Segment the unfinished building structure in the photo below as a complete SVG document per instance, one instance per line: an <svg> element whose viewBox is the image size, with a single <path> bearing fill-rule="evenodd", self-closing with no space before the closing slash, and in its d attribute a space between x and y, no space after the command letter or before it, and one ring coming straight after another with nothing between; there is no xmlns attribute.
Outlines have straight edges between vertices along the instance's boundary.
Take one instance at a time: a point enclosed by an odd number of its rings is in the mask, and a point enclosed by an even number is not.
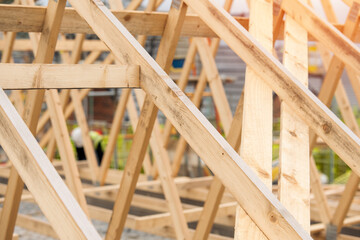
<svg viewBox="0 0 360 240"><path fill-rule="evenodd" d="M12 239L15 224L42 234L62 239L101 239L90 219L109 222L105 239L120 239L124 226L154 234L181 239L225 239L230 237L210 233L214 223L235 227L234 238L239 239L358 239L340 232L343 227L359 224L360 218L356 197L360 178L360 131L340 78L345 68L356 96L360 102L360 52L357 46L360 3L356 0L346 0L349 10L345 24L339 24L330 1L323 0L322 5L328 21L322 19L312 8L311 3L298 0L249 0L249 18L231 16L229 12L233 0L226 0L222 7L216 1L200 0L173 0L168 14L155 11L162 1L150 0L144 11L133 11L141 4L141 0L133 0L125 9L120 0L110 0L110 9L99 0L68 0L72 8L66 7L67 0L49 0L47 7L35 6L33 0L19 0L12 4L0 5L0 31L3 31L0 83L0 142L10 161L0 168L1 177L8 178L7 184L1 184L2 206L0 218L0 239ZM91 90L97 88L122 88L105 152L100 167L97 163L86 117L81 101ZM234 114L231 110L214 59L221 39L247 64L244 90ZM322 186L311 152L319 136L353 171L345 187ZM135 133L124 171L109 169L125 110L130 117ZM308 41L315 41L321 53L326 72L319 95L315 96L308 88ZM279 185L272 186L273 91L281 98L280 163ZM215 176L197 178L177 177L187 143L200 157ZM82 163L76 162L65 120L74 112L81 130L87 161ZM176 83L168 76L180 35L192 38L179 79ZM218 111L225 137L220 134L198 109L207 86ZM21 200L28 201L35 200L48 220L46 222L17 213ZM193 94L184 93L193 61L197 53L203 65ZM162 36L155 60L150 56L143 47L147 36ZM12 63L12 51L33 51L36 60L31 64ZM181 134L171 162L167 149L172 126ZM85 196L113 202L112 210L88 204ZM274 46L276 40L284 40L283 63L278 62ZM153 214L137 216L128 213L131 206L154 210ZM328 107L335 95L344 124ZM157 118L159 109L167 117L165 127L161 130ZM157 198L136 193L135 189L161 194L164 198ZM101 64L92 64L103 52L111 52ZM52 64L56 50L61 56L64 64ZM29 39L16 39L16 32L29 32ZM184 197L204 203L199 206L184 203ZM83 51L90 51L82 65L78 63ZM100 40L86 40L86 34L96 34ZM57 147L62 161L52 161ZM74 40L65 39L64 33L76 33ZM189 228L188 222L198 222L195 229ZM45 132L44 127L50 119L51 127ZM135 104L142 108L139 117ZM150 158L148 151L149 144L154 160ZM2 90L12 90L10 95ZM41 109L45 99L46 109Z"/></svg>

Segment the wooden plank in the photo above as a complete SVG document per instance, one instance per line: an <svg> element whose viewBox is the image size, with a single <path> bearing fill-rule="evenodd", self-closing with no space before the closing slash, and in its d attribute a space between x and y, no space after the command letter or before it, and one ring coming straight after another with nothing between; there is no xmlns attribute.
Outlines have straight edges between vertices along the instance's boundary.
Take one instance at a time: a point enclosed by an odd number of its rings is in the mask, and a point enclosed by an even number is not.
<svg viewBox="0 0 360 240"><path fill-rule="evenodd" d="M126 108L129 115L130 121L133 128L134 133L135 131L139 121L138 112L136 108L135 101L132 95L130 95L129 98ZM147 151L145 154L143 165L144 170L145 174L149 176L153 176L153 172L152 172L154 168L153 164L151 163L151 159L149 154ZM133 90L136 91L141 91L139 90Z"/></svg>
<svg viewBox="0 0 360 240"><path fill-rule="evenodd" d="M178 172L180 168L182 159L187 146L187 143L183 136L181 136L178 142L173 160L172 169L172 174L174 177L177 176ZM193 97L191 99L194 104L197 108L199 108L201 103L203 94L208 82L207 77L205 70L202 70L199 77L195 90ZM215 56L219 45L220 41L219 39L214 39L211 44L211 47L212 55ZM184 77L183 85L180 85L179 88L183 87L185 89L186 84L188 80L188 73L181 77ZM194 43L196 45L197 45L195 41ZM196 51L196 48L193 50ZM171 123L170 126L172 126ZM227 128L228 130L228 125Z"/></svg>
<svg viewBox="0 0 360 240"><path fill-rule="evenodd" d="M177 176L181 166L181 162L183 158L187 145L187 143L184 137L182 136L181 136L177 144L174 157L173 159L172 168L172 173L173 177ZM192 98L192 101L195 106L195 107L199 108L200 105L202 100L203 93L207 85L207 80L206 75L204 70L200 75L198 83L197 83L194 95Z"/></svg>
<svg viewBox="0 0 360 240"><path fill-rule="evenodd" d="M0 70L2 73L0 76L0 86L4 89L59 89L63 88L67 89L74 88L140 88L139 77L139 66L91 65L63 64L59 65L45 64L0 64Z"/></svg>
<svg viewBox="0 0 360 240"><path fill-rule="evenodd" d="M80 128L82 141L85 154L87 160L92 174L92 182L96 184L96 178L99 170L97 157L96 156L92 140L90 136L89 129L86 118L86 115L83 107L82 102L78 96L79 92L78 89L73 89L71 90L66 90L62 92L64 97L61 102L64 110L65 107L68 100L69 96L68 92L70 92L71 99L74 105L75 117ZM86 36L86 34L76 34L75 40L74 49L72 50L70 62L68 63L74 64L78 63L81 57L82 50L82 46Z"/></svg>
<svg viewBox="0 0 360 240"><path fill-rule="evenodd" d="M113 153L114 152L117 140L117 137L119 133L125 113L125 110L128 106L129 98L131 95L131 90L123 90L115 112L114 118L110 132L107 146L105 150L100 169L98 176L98 180L100 185L104 185L108 170L109 169ZM147 12L153 8L153 3L151 3L155 1L150 1L146 9ZM146 39L143 35L142 39L138 39L140 43L144 46L146 41ZM134 119L134 114L129 114L131 121L135 120L137 126L137 120ZM145 157L146 163L150 162L149 154L146 154ZM135 132L136 127L132 121L132 126ZM116 5L114 9L118 9ZM132 110L134 109L130 109L130 111ZM128 110L129 113L129 107ZM145 165L148 166L148 164Z"/></svg>
<svg viewBox="0 0 360 240"><path fill-rule="evenodd" d="M121 93L120 99L117 105L114 116L112 124L109 135L108 143L105 150L98 175L97 180L98 181L100 186L104 186L107 175L108 170L110 166L112 157L114 152L118 136L118 135L120 131L125 114L126 106L130 93L131 95L131 90L129 89L123 89Z"/></svg>
<svg viewBox="0 0 360 240"><path fill-rule="evenodd" d="M160 155L160 157L157 157L155 161L158 171L165 197L168 203L169 210L171 214L173 226L174 226L177 238L180 239L190 239L189 231L185 217L183 213L179 194L173 179L171 175L171 170L170 161L166 150L161 143L161 138L159 126L157 123L154 124L154 130L150 139L150 143L152 146L153 151L157 151L157 156ZM156 144L152 143L156 141Z"/></svg>
<svg viewBox="0 0 360 240"><path fill-rule="evenodd" d="M86 157L89 163L89 165L92 171L92 180L94 184L96 181L96 177L98 170L98 165L94 149L91 138L89 133L89 129L87 123L84 110L80 98L78 97L79 93L77 89L70 90L63 90L61 93L61 99L60 97L63 112L70 97L73 103L75 112L75 116L78 122L79 126L81 130L82 139ZM67 63L74 64L78 63L81 57L82 47L83 43L85 39L85 34L76 34L75 41L71 55L72 56L67 58ZM47 147L47 155L49 159L52 159L55 154L56 145L54 136ZM89 57L85 59L84 63L94 61L99 56L96 50L93 59L91 53ZM60 55L64 55L61 51Z"/></svg>
<svg viewBox="0 0 360 240"><path fill-rule="evenodd" d="M87 122L86 116L83 107L82 102L78 96L78 94L79 94L77 89L71 89L70 92L71 98L74 105L75 112L75 116L78 124L79 124L81 131L81 135L83 143L83 145L86 157L89 163L89 167L91 171L92 175L92 183L96 183L99 170L98 162L97 158L95 154L94 147L92 140L90 136L89 129Z"/></svg>
<svg viewBox="0 0 360 240"><path fill-rule="evenodd" d="M298 221L306 231L310 232L310 185L309 128L293 114L291 109L285 103L281 103L281 117L280 122L281 126L280 135L279 160L280 161L279 190L279 199ZM304 86L308 87L308 42L306 30L300 26L288 15L285 22L285 32L283 64L290 72L296 76Z"/></svg>
<svg viewBox="0 0 360 240"><path fill-rule="evenodd" d="M109 50L104 43L99 40L85 40L83 44L83 51L105 51L105 52L109 51ZM30 39L16 39L15 43L14 44L14 50L19 51L33 51L33 45ZM60 38L56 45L56 51L64 51L68 52L72 50L75 42L75 40L65 39L67 40L61 39ZM5 44L5 40L0 40L0 50L4 49ZM67 60L65 61L63 62L67 62Z"/></svg>
<svg viewBox="0 0 360 240"><path fill-rule="evenodd" d="M18 214L16 221L16 225L23 228L36 233L47 236L57 239L59 237L58 236L50 224L44 221L25 215L21 214Z"/></svg>
<svg viewBox="0 0 360 240"><path fill-rule="evenodd" d="M55 137L64 166L65 174L66 178L66 182L69 188L86 213L87 213L87 208L86 201L84 195L81 190L82 186L81 181L79 176L73 149L70 140L64 116L61 107L61 105L57 90L50 90L46 92L47 94L47 104L49 108L51 120L53 126L54 132Z"/></svg>
<svg viewBox="0 0 360 240"><path fill-rule="evenodd" d="M315 195L316 202L317 208L318 206L321 221L325 224L326 224L330 223L331 217L331 215L326 196L325 195L322 189L322 185L319 173L316 166L315 161L311 155L310 166L310 170L311 172L310 177L312 193Z"/></svg>
<svg viewBox="0 0 360 240"><path fill-rule="evenodd" d="M214 102L217 110L220 116L220 119L224 129L224 132L228 134L232 120L232 113L226 95L223 84L216 66L215 60L212 54L210 47L209 47L206 39L202 39L196 38L198 39L194 39L197 45L198 52L204 69L206 73L209 86L211 90Z"/></svg>
<svg viewBox="0 0 360 240"><path fill-rule="evenodd" d="M151 100L150 96L147 96L144 102L138 126L134 137L132 147L124 170L130 174L124 174L121 183L117 199L114 206L114 213L112 217L106 237L108 239L119 238L123 228L124 224L130 205L131 200L140 171L145 152L148 144L151 133L157 114L157 109ZM187 8L182 4L180 10L171 7L168 22L165 28L162 40L161 40L157 56L157 61L165 70L169 71L175 51L175 47L179 38L179 34L186 11ZM183 238L188 238L187 226L184 217L180 215L174 217L174 221L178 224L175 229L178 237ZM103 11L104 20L108 22L107 17L111 17L111 13L105 8L92 1L93 6L97 7ZM119 60L123 59L118 57L114 51L113 53ZM80 5L78 9L80 14L85 14L80 11ZM140 47L140 45L134 40L136 44ZM91 22L93 23L97 25L97 22Z"/></svg>
<svg viewBox="0 0 360 240"><path fill-rule="evenodd" d="M89 221L77 202L46 157L44 153L31 133L8 99L4 92L0 90L0 112L1 116L0 125L0 141L7 154L16 168L45 215L52 225L57 234L62 238L66 239L70 238L83 239L101 239L93 226Z"/></svg>
<svg viewBox="0 0 360 240"><path fill-rule="evenodd" d="M171 171L170 160L167 152L162 143L162 138L159 126L159 124L155 119L155 121L151 137L150 138L150 144L152 151L153 156L154 154L156 167L158 170L159 176L165 197L168 203L169 210L171 214L173 222L174 228L178 238L189 238L189 233L186 222L185 217L183 213L180 198L176 186L173 179L171 175ZM145 96L144 92L140 90L135 91L136 95L139 105L143 105Z"/></svg>
<svg viewBox="0 0 360 240"><path fill-rule="evenodd" d="M13 50L15 40L16 36L16 32L7 32L9 33L4 33L4 47L2 53L1 59L1 63L10 63Z"/></svg>
<svg viewBox="0 0 360 240"><path fill-rule="evenodd" d="M244 103L240 155L254 171L267 187L271 190L272 186L272 127L273 112L272 105L273 103L272 90L257 74L258 69L251 66L247 65L245 78L244 93ZM273 49L273 21L273 2L264 0L250 0L250 14L249 32L267 51L271 53ZM243 209L238 207L236 211L235 234L235 239L268 239L261 230L261 226L257 226L246 213L248 209Z"/></svg>
<svg viewBox="0 0 360 240"><path fill-rule="evenodd" d="M281 6L288 16L290 16L304 28L327 48L331 51L342 61L348 64L355 71L359 74L360 72L360 58L359 49L350 39L354 38L355 32L348 38L345 37L348 33L344 31L344 35L329 23L321 19L310 7L298 0L283 0ZM355 2L354 0L352 9L350 13L350 20L356 27L358 24L358 15L360 7L360 3Z"/></svg>
<svg viewBox="0 0 360 240"><path fill-rule="evenodd" d="M43 28L40 40L41 47L38 48L34 62L37 63L51 63L54 55L54 47L56 44L58 34L66 2L62 0L60 1L49 1L48 6L46 9L46 15L45 19L42 23ZM0 240L11 238L14 230L16 218L16 214L18 210L20 202L21 194L24 184L21 177L17 172L18 169L12 167L11 174L9 178L7 191L5 197L2 213L0 217ZM36 127L40 113L44 94L44 90L32 91L28 92L25 104L25 110L23 114L23 118L32 133L36 135Z"/></svg>
<svg viewBox="0 0 360 240"><path fill-rule="evenodd" d="M360 237L349 235L343 234L339 234L336 239L341 240L360 240Z"/></svg>
<svg viewBox="0 0 360 240"><path fill-rule="evenodd" d="M41 32L43 20L47 9L43 7L17 6L5 5L0 5L0 31L11 32ZM141 11L111 11L124 25L133 35L161 36L169 13L145 13ZM92 34L94 33L84 19L79 16L74 9L66 8L60 29L60 33L83 33ZM181 36L217 37L216 36L213 31L208 28L198 16L187 16L184 23L184 27L181 31ZM247 18L236 18L245 25L248 23ZM70 45L70 50L73 45Z"/></svg>
<svg viewBox="0 0 360 240"><path fill-rule="evenodd" d="M38 124L37 133L41 131L47 122L50 118L50 116L48 110L47 110L42 114ZM101 52L97 51L92 51L94 52L90 53L88 57L84 60L84 64L91 64L100 56ZM81 100L88 94L90 90L80 90L79 96ZM66 111L67 107L65 107L65 116L66 116L70 113L66 112L70 110L71 109L67 110ZM69 108L71 105L72 112L74 109L72 103L69 103ZM104 62L103 64L105 64Z"/></svg>
<svg viewBox="0 0 360 240"><path fill-rule="evenodd" d="M356 174L352 173L346 185L346 187L339 201L339 203L331 219L331 224L336 225L339 232L342 227L347 214L350 208L350 206L356 192L358 186L360 182L360 178ZM348 98L344 87L340 79L335 93L336 99L338 103L340 110L345 122L354 133L358 136L360 136L360 130L353 112ZM333 22L337 22L337 18L330 2L328 1L322 1L322 4L327 17L329 21ZM326 51L324 47L320 46L319 47L320 52L325 68L329 68L330 60L330 53ZM358 85L357 76L352 69L348 69L348 74L355 93L360 92L356 90Z"/></svg>
<svg viewBox="0 0 360 240"><path fill-rule="evenodd" d="M195 58L196 52L196 43L192 41L188 49L182 69L180 75L179 79L177 83L179 87L182 91L185 91L185 88L188 82L188 78ZM171 122L167 120L165 124L163 132L164 146L167 147L169 143L171 132L173 128Z"/></svg>
<svg viewBox="0 0 360 240"><path fill-rule="evenodd" d="M46 139L50 140L51 135L52 137L53 130L51 129L49 129L45 134L40 141L40 146L44 147L47 143ZM64 115L66 120L70 117L74 110L74 106L72 102L71 101L65 109ZM41 123L42 122L44 122L44 127L46 123L50 118L50 113L46 110L40 119ZM82 89L80 92L79 97L82 99L87 96L87 95L90 91L90 89ZM39 131L39 130L37 130L37 134ZM43 121L41 121L41 120L45 120ZM39 125L38 128L39 129ZM43 142L44 141L46 142Z"/></svg>
<svg viewBox="0 0 360 240"><path fill-rule="evenodd" d="M161 68L135 40L107 9L99 3L80 0L70 2L89 23L99 36L109 47L117 58L124 61L123 55L127 56L126 60L128 64L132 63L141 65L141 82L142 88L151 93L152 100L156 103L190 144L195 151L203 158L214 173L219 175L221 179L236 197L237 201L246 209L257 224L263 227L264 232L276 238L283 237L303 238L308 239L309 235L305 232L272 194L253 173L250 169L222 137L175 85ZM201 0L196 2L200 7L196 12L210 12L200 6L208 3ZM229 28L232 24L221 27L225 30ZM238 50L247 52L246 48L242 47ZM246 197L242 194L243 190L248 193ZM215 7L213 13L220 13ZM213 15L209 14L209 19L214 19ZM90 16L86 10L92 10ZM257 56L264 55L261 51ZM102 26L108 26L105 31ZM264 65L271 64L265 61ZM238 26L233 30L238 31ZM272 81L277 78L273 76ZM193 9L195 4L191 4ZM144 142L142 137L140 142ZM255 46L252 50L257 49ZM94 17L96 14L96 22Z"/></svg>
<svg viewBox="0 0 360 240"><path fill-rule="evenodd" d="M50 117L55 130L54 133L56 141L59 147L60 156L64 162L65 173L66 177L66 181L70 189L81 206L88 216L88 212L85 197L81 190L82 186L79 176L75 158L67 128L64 115L63 116L64 105L62 108L57 90L52 89L47 92L46 102L49 107L50 111ZM50 54L42 48L37 46L37 37L34 33L30 33L30 38L34 40L34 49L38 49L41 57L41 53L46 58L52 58L54 54L55 48L55 44L49 46L53 54ZM50 150L48 152L48 156L52 159L55 152L55 141L53 140ZM79 48L83 39L79 37L76 41L75 47ZM68 92L66 89L63 96L65 101L67 102ZM71 57L76 61L79 56L78 54ZM57 38L58 33L53 33L53 38ZM41 37L39 44L44 44ZM46 32L46 26L44 26L45 30ZM60 21L57 26L62 22ZM48 61L52 62L52 59ZM63 14L64 9L62 9Z"/></svg>
<svg viewBox="0 0 360 240"><path fill-rule="evenodd" d="M292 75L269 53L265 52L247 32L239 25L225 12L220 9L216 19L210 12L217 10L211 3L206 3L202 0L195 3L191 0L184 0L192 6L201 17L206 20L211 27L218 32L233 50L246 62L254 68L261 69L264 71L257 72L280 97L285 102L292 108L295 114L302 118L304 122L312 128L354 171L360 174L359 163L356 159L358 159L355 155L360 156L359 145L360 141L337 117Z"/></svg>
<svg viewBox="0 0 360 240"><path fill-rule="evenodd" d="M33 32L41 32L43 19L45 14L45 8L37 6L36 7L24 6L11 6L12 5L0 5L0 31ZM167 19L167 13L162 13L156 12L144 14L144 11L111 11L133 35L144 35L161 36ZM60 33L82 33L93 34L94 32L84 20L71 8L66 8L64 15L64 20L60 29ZM181 31L181 36L196 37L218 37L198 16L190 15L185 18L184 27ZM73 46L73 40L67 40L65 41L59 41L58 47L62 50L72 51ZM30 51L32 48L27 40L20 40L15 45L15 50L27 48ZM248 30L248 18L238 17L234 18ZM95 50L93 45L91 48L88 44L95 42L99 43L99 41L85 41L84 46L87 51ZM277 40L283 40L283 24L282 22L280 28ZM334 27L341 31L344 26L340 24L335 24ZM360 42L360 33L357 33L356 42ZM310 35L309 40L312 41L317 40ZM101 44L102 48L97 50L107 49L105 45ZM23 42L28 42L26 47ZM0 40L0 47L3 44Z"/></svg>
<svg viewBox="0 0 360 240"><path fill-rule="evenodd" d="M206 239L209 235L215 219L225 188L222 184L219 178L215 176L210 188L208 195L204 204L203 210L196 228L195 235L195 239ZM243 112L244 94L242 94L236 109L232 123L230 127L229 133L227 136L227 140L231 146L235 149L239 149L241 141L241 132L242 128Z"/></svg>

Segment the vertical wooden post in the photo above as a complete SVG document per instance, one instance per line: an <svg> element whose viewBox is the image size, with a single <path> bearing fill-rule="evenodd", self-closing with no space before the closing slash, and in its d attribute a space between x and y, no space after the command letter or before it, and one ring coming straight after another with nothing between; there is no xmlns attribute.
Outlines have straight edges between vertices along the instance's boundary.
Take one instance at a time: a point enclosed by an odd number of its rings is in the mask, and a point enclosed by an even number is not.
<svg viewBox="0 0 360 240"><path fill-rule="evenodd" d="M285 103L281 103L280 137L279 158L280 163L279 186L279 199L303 227L306 231L310 232L310 182L309 149L309 130L308 126L294 115L292 111ZM284 52L284 58L283 62L284 66L299 79L303 85L308 86L308 46L307 31L297 24L293 18L287 16L285 21Z"/></svg>
<svg viewBox="0 0 360 240"><path fill-rule="evenodd" d="M240 149L240 155L253 169L270 190L272 186L272 126L273 119L272 96L272 91L269 87L256 73L259 69L254 69L248 66L246 69L244 92L244 107L243 114L242 137ZM273 22L273 1L257 0L250 0L250 15L249 32L268 52L272 53L273 45ZM235 239L266 239L263 233L247 214L244 210L239 207L237 209L235 228Z"/></svg>

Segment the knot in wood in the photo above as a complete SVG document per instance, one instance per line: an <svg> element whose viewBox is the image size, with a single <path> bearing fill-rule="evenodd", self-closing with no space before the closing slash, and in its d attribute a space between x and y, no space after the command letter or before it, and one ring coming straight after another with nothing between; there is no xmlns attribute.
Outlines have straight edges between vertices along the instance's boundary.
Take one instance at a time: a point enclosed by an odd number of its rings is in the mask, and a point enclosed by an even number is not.
<svg viewBox="0 0 360 240"><path fill-rule="evenodd" d="M325 134L327 134L331 131L332 127L332 124L330 123L326 123L322 125L322 128Z"/></svg>
<svg viewBox="0 0 360 240"><path fill-rule="evenodd" d="M279 222L278 221L278 217L276 213L272 211L271 211L268 216L270 221L270 222L275 223Z"/></svg>

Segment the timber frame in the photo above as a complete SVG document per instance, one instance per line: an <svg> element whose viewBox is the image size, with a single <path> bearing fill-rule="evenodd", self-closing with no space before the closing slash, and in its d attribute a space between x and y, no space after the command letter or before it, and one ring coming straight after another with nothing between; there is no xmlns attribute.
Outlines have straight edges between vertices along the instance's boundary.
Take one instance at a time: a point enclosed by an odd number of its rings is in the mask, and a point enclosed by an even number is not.
<svg viewBox="0 0 360 240"><path fill-rule="evenodd" d="M135 11L142 1L133 0L125 10L121 1L109 0L111 10L98 0L68 0L73 8L65 8L67 0L50 0L47 7L37 7L32 0L19 0L13 5L0 5L0 31L5 32L0 44L2 55L0 70L0 144L12 163L0 168L0 177L8 178L8 185L0 184L3 205L0 216L0 240L16 238L13 233L15 224L59 239L101 239L89 218L109 222L106 239L120 239L124 227L180 239L227 239L227 237L209 234L214 222L235 228L235 239L309 239L313 238L342 239L353 239L340 233L341 227L360 223L360 213L357 208L358 201L354 201L360 181L360 131L340 77L345 68L358 101L360 102L360 51L356 43L360 41L358 28L360 4L357 0L345 1L350 9L345 24L339 25L329 0L322 1L328 21L319 18L312 8L311 3L300 0L249 0L250 18L232 17L229 13L233 0L226 0L223 8L208 0L174 0L168 13L155 12L162 1L150 0L144 11ZM94 88L122 88L122 93L115 113L109 140L101 165L97 165L85 113L81 101ZM214 60L221 38L247 65L245 86L234 115L231 110ZM345 188L322 185L311 153L319 136L353 171ZM135 131L130 152L124 171L109 170L111 158L126 110ZM272 94L273 90L281 99L280 179L278 188L271 184L272 139ZM308 41L316 41L327 70L319 95L315 96L308 88ZM190 179L177 176L187 143L200 157L215 176ZM82 163L76 163L65 120L74 112L81 129L87 161ZM168 76L180 35L192 38L181 75L176 83ZM199 110L207 85L219 113L226 139L218 132ZM17 214L20 201L35 201L50 223ZM194 93L190 94L183 93L189 81L189 73L197 53L203 65ZM33 64L12 64L12 51L33 51L35 59ZM143 48L147 36L162 36L155 60ZM180 134L172 164L167 149L173 126ZM87 203L85 197L114 202L113 211ZM279 62L273 48L275 40L285 40L283 64ZM160 212L142 217L129 214L130 205ZM344 123L328 108L334 95L339 105ZM168 118L162 131L157 120L158 109ZM190 198L204 203L203 207L183 203L180 198ZM38 142L36 138L50 119L52 126ZM64 64L51 64L56 51L60 51ZM30 40L16 40L16 32L29 32ZM139 194L135 189L163 195L160 199ZM102 52L110 52L102 64L93 64ZM61 163L52 160L57 147L60 153ZM63 33L76 33L75 40L66 40ZM96 34L100 40L86 40L86 34ZM84 51L91 51L82 64L78 64ZM195 230L188 228L188 222L198 222ZM141 111L138 116L132 90ZM48 109L41 113L44 97ZM20 90L28 90L24 102ZM148 151L149 144L155 160L151 160ZM82 179L90 180L91 184L81 183ZM7 95L4 90L12 90L11 95ZM310 226L310 219L318 222ZM212 38L210 45L206 38Z"/></svg>

